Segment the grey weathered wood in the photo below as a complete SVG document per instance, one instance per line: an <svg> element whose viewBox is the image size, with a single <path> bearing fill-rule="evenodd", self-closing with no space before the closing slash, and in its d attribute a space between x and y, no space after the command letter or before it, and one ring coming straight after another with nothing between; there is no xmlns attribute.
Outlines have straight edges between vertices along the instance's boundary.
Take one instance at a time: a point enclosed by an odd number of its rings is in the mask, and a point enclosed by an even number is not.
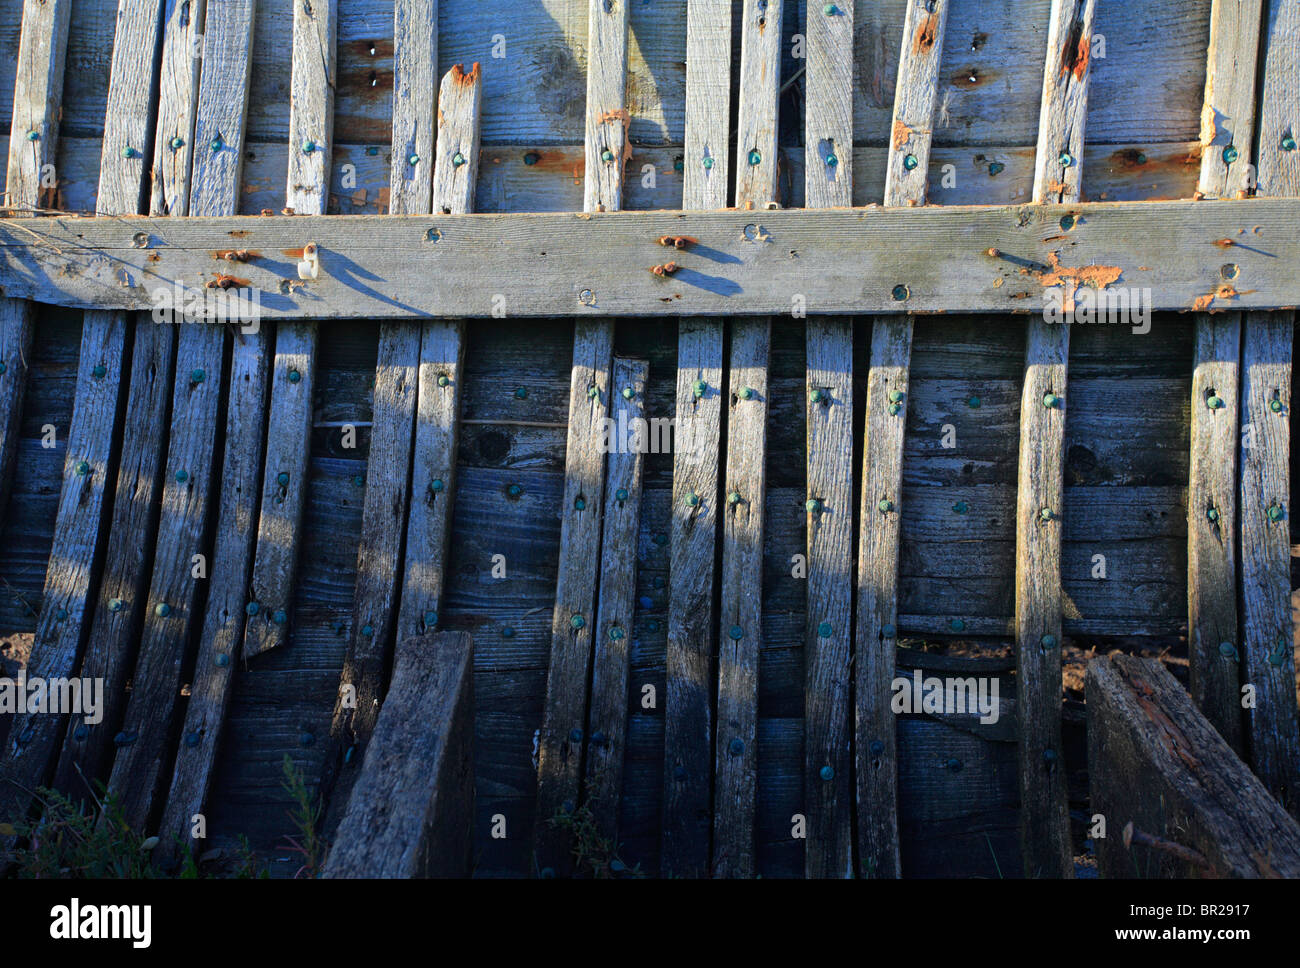
<svg viewBox="0 0 1300 968"><path fill-rule="evenodd" d="M1262 0L1214 0L1211 9L1210 34L1206 71L1205 98L1201 121L1201 163L1198 190L1205 198L1243 197L1250 188L1251 152L1254 131L1256 64L1259 49Z"/></svg>
<svg viewBox="0 0 1300 968"><path fill-rule="evenodd" d="M156 800L168 797L169 747L184 685L181 675L192 637L200 631L199 669L219 643L200 610L234 612L241 622L256 510L255 477L239 466L250 453L260 459L267 347L264 334L236 332L231 358L224 462L219 482L215 476L218 421L221 405L226 336L219 327L183 326L177 340L177 353L161 512L132 692L116 743L118 748L108 783L109 790L119 797L126 823L141 830L155 809ZM195 153L191 212L196 215L221 215L237 210L250 67L249 48L255 19L254 0L238 0L209 9L204 28L204 59L200 77L195 135L200 150ZM208 545L209 526L218 508L216 547ZM205 555L202 577L195 574L195 555ZM232 588L240 604L231 607ZM199 594L207 581L206 603Z"/></svg>
<svg viewBox="0 0 1300 968"><path fill-rule="evenodd" d="M860 874L868 878L900 877L897 791L898 761L896 716L890 706L898 626L898 568L903 440L908 410L908 381L912 328L910 319L895 319L874 324L867 385L867 421L863 461L855 641L857 802Z"/></svg>
<svg viewBox="0 0 1300 968"><path fill-rule="evenodd" d="M917 206L926 204L927 188L935 109L937 103L940 80L938 76L948 14L949 0L908 0L903 34L886 171L884 202L886 206Z"/></svg>
<svg viewBox="0 0 1300 968"><path fill-rule="evenodd" d="M434 115L438 85L437 59L438 49L438 0L398 0L394 5L394 45L392 134L391 141L390 211L395 214L427 213L431 204L436 129Z"/></svg>
<svg viewBox="0 0 1300 968"><path fill-rule="evenodd" d="M397 647L394 672L352 796L322 873L327 878L464 877L470 875L474 805L473 737L474 733L473 646L470 634L443 632L431 637L404 641Z"/></svg>
<svg viewBox="0 0 1300 968"><path fill-rule="evenodd" d="M742 5L740 66L736 153L736 207L743 209L764 208L776 199L778 116L781 52L781 23L784 11L784 0L744 0ZM789 309L788 296L783 312Z"/></svg>
<svg viewBox="0 0 1300 968"><path fill-rule="evenodd" d="M689 210L716 210L727 207L729 162L732 28L731 4L725 0L687 0L686 110L682 208Z"/></svg>
<svg viewBox="0 0 1300 968"><path fill-rule="evenodd" d="M842 207L852 205L852 165L854 76L855 72L853 3L833 4L807 4L805 82L806 99L805 114L805 203L808 208Z"/></svg>
<svg viewBox="0 0 1300 968"><path fill-rule="evenodd" d="M1040 313L1043 287L1061 284L1048 263L1056 257L1065 273L1093 266L1119 267L1123 274L1111 287L1149 287L1153 311L1271 309L1300 303L1300 281L1288 269L1300 256L1292 224L1300 217L1300 201L1289 198L1001 207L699 213L637 213L441 216L418 218L347 216L161 220L47 219L0 220L0 285L11 295L80 308L152 309L151 285L178 278L198 290L232 267L213 258L213 240L236 232L240 244L262 254L237 270L260 293L262 318L453 318L490 314L504 278L511 280L509 311L516 317L788 314L792 293L803 293L810 311L823 314L970 312ZM313 241L321 248L321 279L283 295L280 283L292 269L276 253ZM1251 238L1231 253L1242 271L1234 294L1219 289L1224 250L1213 243L1244 230ZM667 279L646 270L665 260L657 239L685 235L701 244L675 254L680 270ZM1061 249L1059 221L1067 213L1076 219L1068 249ZM139 232L153 240L141 249L134 240ZM907 285L903 307L894 290Z"/></svg>
<svg viewBox="0 0 1300 968"><path fill-rule="evenodd" d="M1062 597L1060 564L1069 326L1049 323L1045 318L1028 322L1025 373L1021 404L1016 533L1016 588L1017 696L1020 712L1019 766L1021 795L1021 836L1023 864L1027 876L1070 877L1073 872L1061 730L1061 652ZM1053 0L1048 36L1033 195L1036 203L1079 201L1095 0ZM1073 309L1075 290L1068 282L1063 288L1063 307Z"/></svg>
<svg viewBox="0 0 1300 968"><path fill-rule="evenodd" d="M196 142L194 125L202 58L194 56L201 43L203 13L207 5L189 0L165 0L162 63L160 67L160 89L152 170L150 211L155 215L185 214L189 212L190 177Z"/></svg>
<svg viewBox="0 0 1300 968"><path fill-rule="evenodd" d="M619 211L623 206L623 182L624 168L630 149L628 130L630 123L626 102L629 5L625 0L588 0L588 22L585 151L585 185L584 212Z"/></svg>
<svg viewBox="0 0 1300 968"><path fill-rule="evenodd" d="M277 331L271 381L265 464L252 577L252 601L258 604L258 613L248 616L243 653L249 659L284 643L287 632L300 543L302 513L307 491L319 326L314 321L281 324ZM299 215L318 215L326 212L332 151L337 21L337 0L299 0L294 7L287 206Z"/></svg>
<svg viewBox="0 0 1300 968"><path fill-rule="evenodd" d="M679 323L675 420L679 443L684 428L689 428L689 446L676 446L673 459L670 595L667 636L664 744L664 787L661 865L663 876L704 877L709 871L710 785L713 761L712 692L715 631L713 624L715 553L720 506L718 485L720 422L724 389L722 323L685 319Z"/></svg>
<svg viewBox="0 0 1300 968"><path fill-rule="evenodd" d="M1199 877L1288 878L1300 877L1300 825L1286 813L1195 707L1186 692L1158 660L1121 655L1090 661L1087 676L1088 738L1092 813L1105 816L1106 837L1096 839L1098 864L1102 877Z"/></svg>
<svg viewBox="0 0 1300 968"><path fill-rule="evenodd" d="M27 379L27 363L32 343L34 308L31 303L17 299L0 299L0 366L4 367L0 375L0 511L7 507L21 432L21 424Z"/></svg>
<svg viewBox="0 0 1300 968"><path fill-rule="evenodd" d="M538 738L538 786L534 843L538 872L563 875L572 868L568 839L553 821L561 813L578 809L590 658L595 624L593 610L601 540L601 498L605 477L602 422L607 416L611 393L621 392L611 382L613 327L607 322L577 322L575 331L566 452L564 497L560 508L561 534L544 715Z"/></svg>
<svg viewBox="0 0 1300 968"><path fill-rule="evenodd" d="M397 640L427 633L436 627L445 589L450 550L447 541L455 494L460 415L463 397L464 326L461 321L424 323L422 337L411 498L407 531L402 599L398 617ZM473 210L480 144L482 71L477 63L467 75L459 64L452 67L441 82L438 115L437 163L433 189L432 209L460 214Z"/></svg>
<svg viewBox="0 0 1300 968"><path fill-rule="evenodd" d="M756 873L754 822L756 788L759 652L762 641L762 579L766 462L766 427L769 402L768 364L770 335L770 319L738 319L732 323L730 365L728 373L728 444L723 504L719 509L723 523L722 587L719 614L718 682L713 832L713 874L717 877L751 877Z"/></svg>
<svg viewBox="0 0 1300 968"><path fill-rule="evenodd" d="M636 552L640 523L643 447L616 436L608 458L604 494L604 515L587 746L585 797L600 835L617 845L618 818L623 790L624 760L626 754L630 647L636 601ZM612 368L613 404L611 418L618 426L639 427L634 421L647 421L645 398L649 369L648 360L614 357Z"/></svg>

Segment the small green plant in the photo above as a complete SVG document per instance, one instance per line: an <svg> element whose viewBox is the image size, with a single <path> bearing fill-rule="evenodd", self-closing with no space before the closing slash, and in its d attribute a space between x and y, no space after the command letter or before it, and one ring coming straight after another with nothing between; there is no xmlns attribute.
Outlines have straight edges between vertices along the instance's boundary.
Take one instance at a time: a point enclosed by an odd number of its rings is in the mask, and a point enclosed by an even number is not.
<svg viewBox="0 0 1300 968"><path fill-rule="evenodd" d="M630 867L618 856L616 846L611 840L600 833L593 814L588 805L584 803L571 813L561 811L549 822L567 832L572 839L576 873L580 876L589 876L599 879L612 879L618 877L641 878L645 876L638 864Z"/></svg>
<svg viewBox="0 0 1300 968"><path fill-rule="evenodd" d="M52 789L41 788L35 792L42 809L40 819L30 823L6 825L6 833L15 834L27 842L13 853L17 877L36 879L154 878L161 876L152 861L151 852L158 842L156 837L146 838L133 830L125 820L119 801L99 784L102 799L96 798L97 812L86 803L76 802Z"/></svg>
<svg viewBox="0 0 1300 968"><path fill-rule="evenodd" d="M295 767L290 757L287 753L283 758L284 787L295 803L288 814L298 833L298 837L286 836L289 852L300 854L304 860L293 876L313 878L318 876L328 847L318 831L322 808L317 798L312 794L300 770Z"/></svg>

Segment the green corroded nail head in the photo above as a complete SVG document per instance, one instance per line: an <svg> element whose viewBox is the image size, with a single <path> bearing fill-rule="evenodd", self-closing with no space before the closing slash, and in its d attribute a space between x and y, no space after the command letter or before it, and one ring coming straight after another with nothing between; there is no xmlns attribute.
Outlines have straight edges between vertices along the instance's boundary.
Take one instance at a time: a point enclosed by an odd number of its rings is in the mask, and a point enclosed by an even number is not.
<svg viewBox="0 0 1300 968"><path fill-rule="evenodd" d="M626 501L630 495L626 488L618 488L615 494L616 500L621 501Z"/></svg>
<svg viewBox="0 0 1300 968"><path fill-rule="evenodd" d="M576 614L571 617L570 624L573 629L577 630L582 629L585 625L585 620L583 616L579 614Z"/></svg>

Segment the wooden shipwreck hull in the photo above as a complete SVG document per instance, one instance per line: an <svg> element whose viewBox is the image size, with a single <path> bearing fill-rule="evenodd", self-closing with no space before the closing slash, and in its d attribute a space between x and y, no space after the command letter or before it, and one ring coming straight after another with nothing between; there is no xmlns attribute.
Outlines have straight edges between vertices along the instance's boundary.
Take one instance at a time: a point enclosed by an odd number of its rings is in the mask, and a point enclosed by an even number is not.
<svg viewBox="0 0 1300 968"><path fill-rule="evenodd" d="M1182 792L1176 768L1123 744L1155 702L1190 735L1227 743L1205 762L1253 769L1252 816L1289 845L1300 792L1291 571L1291 365L1300 275L1300 7L1296 0L897 0L849 3L580 0L0 0L0 115L13 114L0 242L0 676L97 678L105 685L102 722L49 713L0 714L0 823L32 816L37 786L81 796L99 779L166 861L247 838L278 873L291 874L284 758L324 800L323 831L341 842L324 873L673 876L1071 876L1092 854L1098 777L1115 839L1130 809L1096 757L1112 751ZM1167 658L1193 699L1186 708L1152 672L1095 673L1108 692L1105 741L1085 738L1084 662L1115 649ZM1234 834L1216 802L1189 869L1254 875L1296 869L1288 856L1263 865L1205 845ZM910 704L934 680L970 682L994 712ZM1198 807L1132 808L1140 850Z"/></svg>

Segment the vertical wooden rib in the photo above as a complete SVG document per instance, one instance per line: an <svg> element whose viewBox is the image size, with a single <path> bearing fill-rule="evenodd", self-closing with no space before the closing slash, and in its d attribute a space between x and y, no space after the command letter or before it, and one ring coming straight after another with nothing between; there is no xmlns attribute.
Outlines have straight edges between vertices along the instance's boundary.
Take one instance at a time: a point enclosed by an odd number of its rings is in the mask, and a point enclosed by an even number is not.
<svg viewBox="0 0 1300 968"><path fill-rule="evenodd" d="M423 326L418 385L418 411L401 602L396 639L398 645L432 633L438 625L448 563L448 533L455 500L456 465L462 394L461 382L464 352L464 329L462 321L430 321ZM434 211L461 214L472 212L478 167L482 88L480 64L475 63L468 74L457 64L444 76L440 88L437 118L437 151L432 203Z"/></svg>
<svg viewBox="0 0 1300 968"><path fill-rule="evenodd" d="M7 177L4 206L20 217L30 210L54 204L42 205L41 172L45 165L56 163L59 113L62 92L71 0L28 0L24 4L18 51L13 113L8 152ZM11 486L20 431L27 376L27 358L31 346L34 306L26 301L0 298L0 435L0 515L6 507Z"/></svg>
<svg viewBox="0 0 1300 968"><path fill-rule="evenodd" d="M770 318L749 318L732 320L728 384L728 441L723 505L718 509L723 519L722 586L720 602L713 828L713 875L719 877L753 877L756 873L754 829L757 768L758 673L762 634L762 578ZM777 118L780 81L782 0L744 0L742 14L737 153L737 208L763 208L776 199Z"/></svg>
<svg viewBox="0 0 1300 968"><path fill-rule="evenodd" d="M890 703L895 672L902 458L907 412L913 321L908 315L875 319L867 384L867 420L864 446L858 570L858 612L855 634L856 664L856 744L859 862L862 876L895 878L901 875L898 832L896 718ZM885 205L924 205L941 55L949 0L908 0L886 174Z"/></svg>
<svg viewBox="0 0 1300 968"><path fill-rule="evenodd" d="M1290 605L1290 417L1294 310L1271 313L1251 312L1245 318L1243 348L1240 526L1242 543L1241 584L1242 658L1246 683L1255 686L1255 705L1247 710L1247 743L1254 772L1293 815L1300 815L1300 739L1298 735L1293 648L1294 630ZM1300 196L1300 69L1300 3L1271 3L1265 31L1257 155L1259 196Z"/></svg>
<svg viewBox="0 0 1300 968"><path fill-rule="evenodd" d="M310 449L319 325L314 321L282 322L277 327L272 373L264 475L261 484L260 512L252 575L252 601L258 608L247 617L243 648L247 659L283 644L287 636L310 466ZM315 215L327 213L335 79L337 0L298 1L293 7L293 39L287 204L296 214Z"/></svg>
<svg viewBox="0 0 1300 968"><path fill-rule="evenodd" d="M212 646L197 607L202 578L196 577L194 555L205 554L207 579L220 575L221 546L213 553L204 541L217 503L214 470L224 357L224 326L185 325L178 336L170 435L164 474L161 518L139 652L133 675L134 686L120 733L108 789L119 797L126 823L143 829L166 788L170 738L182 688L181 671L190 637L202 627L204 647ZM231 0L208 9L204 32L204 53L197 110L191 215L230 215L238 210L254 12L254 0ZM248 414L243 396L265 384L266 343L263 334L236 330L230 368L231 397L225 444L227 455L243 453L244 433L238 426L241 414ZM225 513L229 490L242 484L247 493L257 476L236 477L229 458L222 471L220 534L241 525ZM208 609L215 607L217 586L214 580L208 592ZM246 515L240 535L251 534L254 517ZM260 435L260 408L253 419Z"/></svg>
<svg viewBox="0 0 1300 968"><path fill-rule="evenodd" d="M849 318L809 317L806 336L806 526L807 540L804 806L807 817L805 872L808 877L852 877L852 789L849 715L853 548L853 406L852 395L853 321ZM853 4L808 7L807 27L805 163L806 203L808 208L851 207L854 55Z"/></svg>
<svg viewBox="0 0 1300 968"><path fill-rule="evenodd" d="M1188 504L1188 579L1190 688L1195 703L1235 751L1244 754L1236 599L1236 458L1239 439L1239 378L1241 313L1196 315L1191 415L1191 453ZM1262 0L1213 0L1203 116L1202 161L1198 190L1209 198L1233 198L1246 189L1253 132L1256 71Z"/></svg>
<svg viewBox="0 0 1300 968"><path fill-rule="evenodd" d="M341 819L378 714L386 666L399 606L402 554L410 494L410 478L421 352L421 329L409 323L384 322L380 326L362 532L350 638L332 723L332 749L326 761L320 790L330 803L325 828L331 831ZM432 202L437 79L438 3L434 0L397 0L394 6L394 80L390 206L392 214L429 214Z"/></svg>
<svg viewBox="0 0 1300 968"><path fill-rule="evenodd" d="M714 644L713 609L715 553L718 521L718 474L722 388L723 322L684 318L678 324L675 446L673 471L670 585L666 664L664 791L660 873L666 877L705 877L709 867L709 820L712 765L712 679ZM714 210L728 206L732 5L726 0L689 0L687 10L687 61L683 209ZM692 494L699 499L694 505L686 503Z"/></svg>
<svg viewBox="0 0 1300 968"><path fill-rule="evenodd" d="M53 779L55 788L84 797L94 792L93 782L104 779L111 753L111 741L128 698L126 687L142 622L144 596L150 565L148 536L153 533L159 513L162 465L175 343L175 327L157 325L148 314L137 314L124 327L133 335L125 422L109 531L92 556L105 562L92 614L90 632L79 676L103 681L103 700L97 723L71 722ZM138 213L148 178L145 162L154 140L154 60L164 8L157 0L126 0L119 7L105 127L98 208L103 213Z"/></svg>
<svg viewBox="0 0 1300 968"><path fill-rule="evenodd" d="M613 358L613 426L629 428L627 438L618 430L608 460L605 485L602 548L588 731L585 797L600 835L617 845L617 822L622 790L627 729L629 657L635 605L636 556L642 489L643 447L632 445L638 426L643 434L647 429L644 400L649 367L647 360Z"/></svg>
<svg viewBox="0 0 1300 968"><path fill-rule="evenodd" d="M1073 872L1061 730L1061 637L1062 605L1060 549L1063 508L1063 465L1069 325L1032 319L1028 324L1025 376L1021 407L1017 511L1015 624L1017 643L1017 696L1020 714L1019 758L1022 854L1026 876L1069 877ZM1053 0L1048 37L1035 172L1034 200L1037 204L1079 202L1095 0ZM1072 306L1073 292L1066 292L1066 306Z"/></svg>
<svg viewBox="0 0 1300 968"><path fill-rule="evenodd" d="M591 656L605 469L600 422L608 412L614 335L611 321L579 321L575 326L560 552L544 715L539 735L538 791L534 830L535 862L540 873L568 874L572 868L569 839L554 818L578 809L585 744L586 706ZM586 212L615 211L621 208L623 171L628 147L626 97L628 5L617 0L589 0L589 19L584 202Z"/></svg>

